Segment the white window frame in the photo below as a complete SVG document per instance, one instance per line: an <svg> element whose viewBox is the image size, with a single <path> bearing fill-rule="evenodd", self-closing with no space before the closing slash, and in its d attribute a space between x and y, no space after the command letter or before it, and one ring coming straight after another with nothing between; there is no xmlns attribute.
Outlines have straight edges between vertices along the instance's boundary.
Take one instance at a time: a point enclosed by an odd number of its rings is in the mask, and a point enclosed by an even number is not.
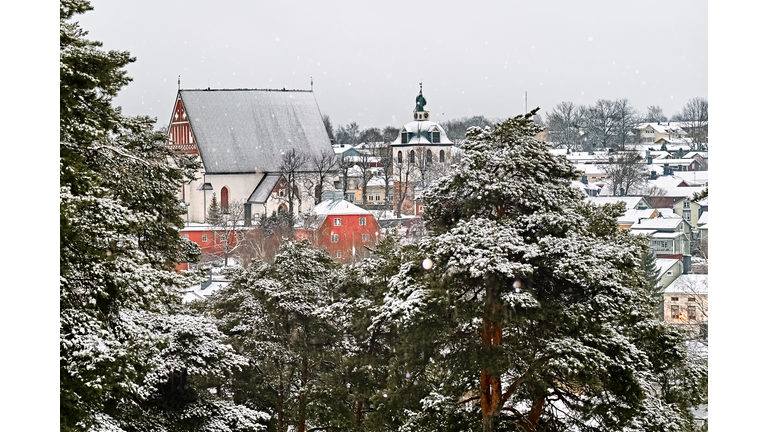
<svg viewBox="0 0 768 432"><path fill-rule="evenodd" d="M340 251L335 251L335 257L338 258L342 258L342 252Z"/></svg>
<svg viewBox="0 0 768 432"><path fill-rule="evenodd" d="M360 217L359 220L359 225L361 226L365 226L366 224L366 218L364 217Z"/></svg>
<svg viewBox="0 0 768 432"><path fill-rule="evenodd" d="M339 241L339 235L337 234L332 234L331 237L331 242L334 243L338 243Z"/></svg>
<svg viewBox="0 0 768 432"><path fill-rule="evenodd" d="M334 218L334 226L341 226L341 218Z"/></svg>
<svg viewBox="0 0 768 432"><path fill-rule="evenodd" d="M368 242L369 240L369 234L365 233L366 234L362 234L362 241L364 242Z"/></svg>
<svg viewBox="0 0 768 432"><path fill-rule="evenodd" d="M188 240L189 239L189 235L187 234L183 234L182 237L183 238Z"/></svg>
<svg viewBox="0 0 768 432"><path fill-rule="evenodd" d="M202 234L202 238L201 241L203 242L207 242L207 234Z"/></svg>

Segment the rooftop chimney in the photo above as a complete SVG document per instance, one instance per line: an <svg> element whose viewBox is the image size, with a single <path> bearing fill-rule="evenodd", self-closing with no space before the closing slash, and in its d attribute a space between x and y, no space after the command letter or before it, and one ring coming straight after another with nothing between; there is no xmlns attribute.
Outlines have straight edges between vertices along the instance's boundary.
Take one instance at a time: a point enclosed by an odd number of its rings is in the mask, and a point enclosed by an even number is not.
<svg viewBox="0 0 768 432"><path fill-rule="evenodd" d="M683 274L691 274L691 255L682 255L683 269Z"/></svg>

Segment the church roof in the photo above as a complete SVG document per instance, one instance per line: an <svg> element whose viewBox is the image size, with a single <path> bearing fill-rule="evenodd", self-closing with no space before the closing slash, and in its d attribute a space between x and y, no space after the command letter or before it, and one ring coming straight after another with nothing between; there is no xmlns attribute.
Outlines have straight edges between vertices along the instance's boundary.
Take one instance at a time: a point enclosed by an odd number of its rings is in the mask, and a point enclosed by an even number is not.
<svg viewBox="0 0 768 432"><path fill-rule="evenodd" d="M218 90L180 90L179 94L187 113L206 172L211 173L234 173L279 172L283 154L291 149L313 156L318 155L324 150L332 149L314 94L310 91L290 90L222 89Z"/></svg>

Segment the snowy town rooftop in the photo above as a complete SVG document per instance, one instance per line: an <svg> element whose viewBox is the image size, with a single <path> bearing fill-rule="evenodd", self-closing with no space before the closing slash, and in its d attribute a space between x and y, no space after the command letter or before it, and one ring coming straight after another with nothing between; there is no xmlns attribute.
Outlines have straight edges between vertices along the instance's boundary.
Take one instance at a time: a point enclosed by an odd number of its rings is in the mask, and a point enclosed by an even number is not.
<svg viewBox="0 0 768 432"><path fill-rule="evenodd" d="M676 280L665 289L664 293L708 294L708 274L684 274L679 276Z"/></svg>

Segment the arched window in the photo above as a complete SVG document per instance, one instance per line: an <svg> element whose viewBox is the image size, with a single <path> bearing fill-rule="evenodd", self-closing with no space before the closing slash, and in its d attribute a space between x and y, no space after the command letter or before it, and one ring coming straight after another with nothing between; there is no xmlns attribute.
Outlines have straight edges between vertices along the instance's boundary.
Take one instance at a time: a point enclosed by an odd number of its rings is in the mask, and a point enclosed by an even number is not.
<svg viewBox="0 0 768 432"><path fill-rule="evenodd" d="M441 163L445 162L445 154L444 150L440 150L439 156L439 160Z"/></svg>
<svg viewBox="0 0 768 432"><path fill-rule="evenodd" d="M415 163L415 151L413 150L411 150L409 154L409 162L411 163Z"/></svg>
<svg viewBox="0 0 768 432"><path fill-rule="evenodd" d="M220 205L222 212L227 213L228 213L229 200L228 193L228 188L226 187L222 187L220 197Z"/></svg>
<svg viewBox="0 0 768 432"><path fill-rule="evenodd" d="M281 204L278 208L278 214L281 214L287 212L288 210L287 206L285 204Z"/></svg>
<svg viewBox="0 0 768 432"><path fill-rule="evenodd" d="M403 162L402 151L398 151L397 159L398 163L402 163Z"/></svg>
<svg viewBox="0 0 768 432"><path fill-rule="evenodd" d="M431 150L427 150L426 156L426 160L427 164L431 164L432 162L432 152Z"/></svg>

